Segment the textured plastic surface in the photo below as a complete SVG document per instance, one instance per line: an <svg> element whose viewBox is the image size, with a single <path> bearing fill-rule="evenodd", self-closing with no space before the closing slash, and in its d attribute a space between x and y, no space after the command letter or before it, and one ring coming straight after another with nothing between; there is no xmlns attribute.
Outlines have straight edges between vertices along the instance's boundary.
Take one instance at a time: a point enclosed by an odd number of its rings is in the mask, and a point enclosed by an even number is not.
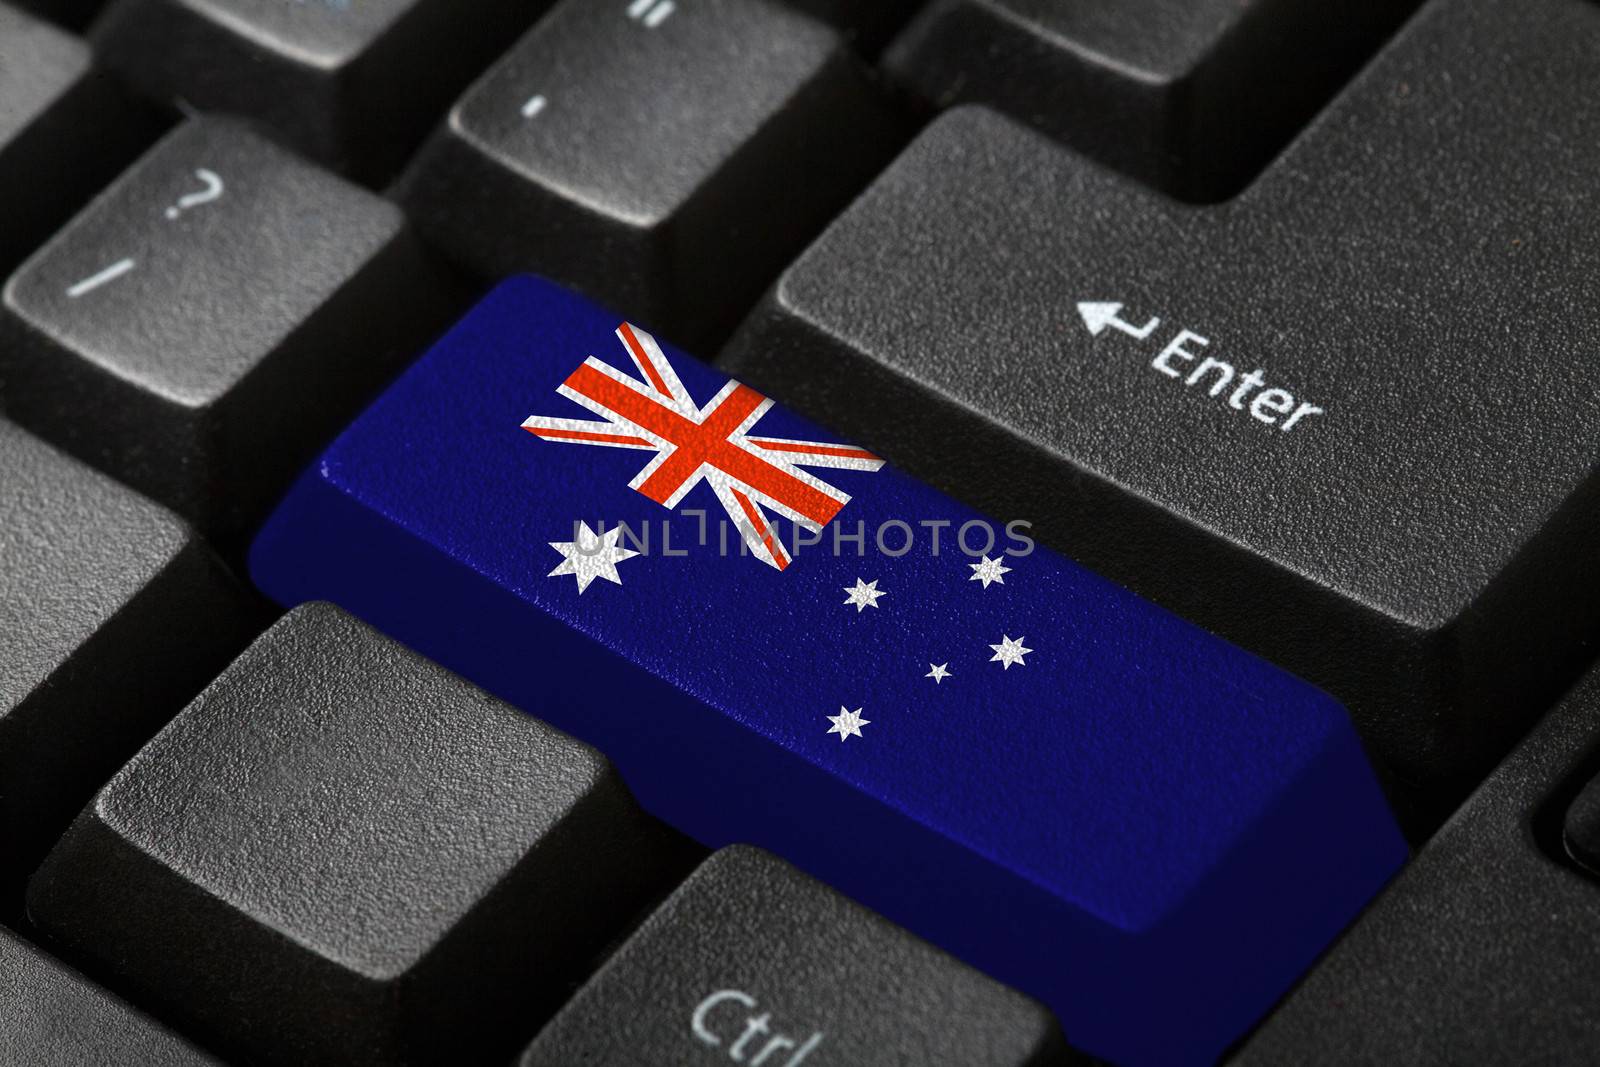
<svg viewBox="0 0 1600 1067"><path fill-rule="evenodd" d="M1304 136L1239 198L1213 210L1178 206L986 111L966 108L943 117L791 268L730 349L729 372L811 414L930 481L989 510L1019 511L1038 521L1041 537L1111 577L1323 686L1346 702L1378 754L1413 779L1473 781L1562 689L1578 637L1600 625L1600 569L1590 548L1600 536L1600 361L1600 223L1594 175L1600 167L1600 111L1558 102L1600 96L1600 6L1581 0L1444 0L1425 9ZM1257 368L1268 383L1324 410L1286 431L1249 410L1266 389L1235 406L1233 396ZM1143 340L1077 307L1121 303L1120 320ZM1153 364L1187 330L1183 355Z"/></svg>
<svg viewBox="0 0 1600 1067"><path fill-rule="evenodd" d="M9 915L16 905L9 896L96 788L211 678L249 639L257 623L243 593L199 539L175 516L0 419L0 899L0 914Z"/></svg>
<svg viewBox="0 0 1600 1067"><path fill-rule="evenodd" d="M29 913L46 932L105 967L220 1050L252 1060L302 1064L404 1064L509 1057L631 914L672 884L688 865L679 836L641 813L602 756L532 718L528 718L325 604L304 606L275 625L101 791L29 884Z"/></svg>
<svg viewBox="0 0 1600 1067"><path fill-rule="evenodd" d="M251 574L280 603L327 599L608 753L646 807L713 847L743 841L767 847L896 921L1053 1006L1075 1044L1135 1062L1206 1058L1248 1026L1401 862L1405 853L1343 709L1323 694L1047 551L1008 558L1004 584L982 585L950 537L977 514L893 470L823 472L852 498L830 530L874 532L889 521L949 523L940 556L925 535L901 557L804 549L785 572L721 546L714 519L701 546L694 517L678 515L668 556L656 528L670 513L628 486L649 453L542 441L518 428L529 414L582 415L554 391L588 355L632 371L613 332L619 319L546 282L505 282L337 440L282 504L251 550ZM553 574L578 520L654 529L653 553L617 563L620 585ZM764 436L827 441L824 432L774 408L757 425ZM705 402L727 378L669 352L692 397ZM869 723L858 738L829 733L829 717L859 707ZM1005 637L1036 650L1008 669L991 658ZM877 607L847 606L845 589L878 581ZM703 485L682 502L717 513L716 498ZM950 679L925 678L934 664L948 664Z"/></svg>
<svg viewBox="0 0 1600 1067"><path fill-rule="evenodd" d="M650 8L666 16L659 22L641 6L568 0L555 8L467 92L408 173L401 196L424 236L491 281L522 270L539 272L637 316L640 324L690 344L712 335L720 341L788 261L885 165L903 140L839 33L773 0L705 0Z"/></svg>
<svg viewBox="0 0 1600 1067"><path fill-rule="evenodd" d="M1562 826L1562 841L1564 850L1571 859L1592 874L1600 874L1600 775L1589 781L1573 798L1564 815Z"/></svg>
<svg viewBox="0 0 1600 1067"><path fill-rule="evenodd" d="M51 25L6 4L0 4L0 43L6 63L0 70L0 144L9 143L39 117L88 71L90 60L87 46Z"/></svg>
<svg viewBox="0 0 1600 1067"><path fill-rule="evenodd" d="M575 1064L639 1067L714 1061L722 1056L776 1067L809 1061L867 1067L941 1063L969 1067L1045 1067L1065 1062L1068 1054L1054 1019L1038 1004L994 982L758 849L734 846L707 860L576 995L526 1052L520 1067L570 1067Z"/></svg>
<svg viewBox="0 0 1600 1067"><path fill-rule="evenodd" d="M93 27L93 42L100 59L152 98L179 98L196 107L246 116L263 122L307 154L375 181L388 180L457 91L546 6L547 0L322 0L285 4L276 0L115 0Z"/></svg>
<svg viewBox="0 0 1600 1067"><path fill-rule="evenodd" d="M218 1067L219 1063L53 959L25 943L6 930L0 929L0 1046L0 1062L21 1067Z"/></svg>
<svg viewBox="0 0 1600 1067"><path fill-rule="evenodd" d="M119 170L148 134L147 123L93 66L88 45L46 22L0 2L0 271L7 273Z"/></svg>
<svg viewBox="0 0 1600 1067"><path fill-rule="evenodd" d="M1561 857L1561 822L1565 803L1600 769L1600 671L1587 676L1454 816L1242 1051L1232 1067L1274 1067L1287 1063L1337 1067L1422 1067L1440 1064L1515 1067L1593 1063L1600 1043L1600 1019L1594 976L1600 968L1600 882Z"/></svg>
<svg viewBox="0 0 1600 1067"><path fill-rule="evenodd" d="M1205 201L1232 195L1314 115L1315 111L1417 4L1415 0L1079 0L932 0L884 55L889 74L932 104L986 103L1179 197Z"/></svg>
<svg viewBox="0 0 1600 1067"><path fill-rule="evenodd" d="M922 0L874 0L870 3L862 3L857 0L785 0L789 5L838 27L850 36L858 49L869 52L880 46L884 38L920 6Z"/></svg>
<svg viewBox="0 0 1600 1067"><path fill-rule="evenodd" d="M260 517L304 463L432 329L441 326L399 209L295 156L236 122L204 117L178 127L14 275L4 288L5 330L0 359L4 401L14 418L212 531L234 534Z"/></svg>

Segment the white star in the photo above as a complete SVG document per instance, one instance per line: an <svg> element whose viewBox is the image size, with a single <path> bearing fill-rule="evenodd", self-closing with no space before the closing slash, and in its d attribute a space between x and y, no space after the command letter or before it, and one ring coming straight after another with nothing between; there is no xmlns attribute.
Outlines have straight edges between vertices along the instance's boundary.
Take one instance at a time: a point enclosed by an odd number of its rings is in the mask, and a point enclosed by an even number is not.
<svg viewBox="0 0 1600 1067"><path fill-rule="evenodd" d="M864 737L861 730L862 726L870 724L871 720L861 719L861 708L851 711L841 706L839 715L825 717L834 724L826 733L830 734L839 733L842 743L851 736Z"/></svg>
<svg viewBox="0 0 1600 1067"><path fill-rule="evenodd" d="M859 615L868 606L878 608L877 600L886 595L886 591L877 591L877 580L867 583L858 578L857 582L854 587L843 587L848 596L844 604L856 606Z"/></svg>
<svg viewBox="0 0 1600 1067"><path fill-rule="evenodd" d="M1011 568L1005 567L999 558L993 559L983 555L981 564L969 564L974 573L968 581L981 581L984 590L994 583L1004 584L1003 575L1011 572Z"/></svg>
<svg viewBox="0 0 1600 1067"><path fill-rule="evenodd" d="M1034 651L1023 646L1024 637L1014 641L1007 636L1003 636L1001 644L992 644L988 646L995 651L995 655L991 658L991 662L999 661L1007 671L1012 664L1026 665L1023 656Z"/></svg>
<svg viewBox="0 0 1600 1067"><path fill-rule="evenodd" d="M933 678L937 686L944 678L950 677L953 673L948 670L948 663L935 665L930 662L930 672L923 677Z"/></svg>
<svg viewBox="0 0 1600 1067"><path fill-rule="evenodd" d="M622 585L616 564L640 554L635 551L617 546L617 541L625 529L620 525L602 535L596 533L584 522L579 522L576 542L548 543L564 556L563 562L546 576L551 577L570 574L576 577L581 595L595 579L603 578L615 584Z"/></svg>

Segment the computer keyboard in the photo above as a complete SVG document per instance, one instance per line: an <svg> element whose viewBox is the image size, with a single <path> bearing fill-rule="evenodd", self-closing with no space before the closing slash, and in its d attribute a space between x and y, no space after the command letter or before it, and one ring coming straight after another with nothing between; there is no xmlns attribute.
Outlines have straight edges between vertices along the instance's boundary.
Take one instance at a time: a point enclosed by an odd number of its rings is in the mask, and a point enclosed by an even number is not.
<svg viewBox="0 0 1600 1067"><path fill-rule="evenodd" d="M4 561L0 619L4 634L0 692L0 849L7 860L0 870L0 911L10 920L21 916L20 891L28 875L93 791L139 748L183 702L212 678L267 619L211 550L173 514L0 419L4 478L0 480L0 560Z"/></svg>
<svg viewBox="0 0 1600 1067"><path fill-rule="evenodd" d="M432 244L484 279L529 271L575 286L688 344L710 346L727 334L776 273L890 160L911 130L869 82L866 67L831 28L785 7L738 0L699 0L679 6L639 6L639 17L619 17L613 4L559 4L466 93L405 175L397 195L418 229Z"/></svg>
<svg viewBox="0 0 1600 1067"><path fill-rule="evenodd" d="M1143 0L1121 3L1074 3L1057 0L929 0L882 60L897 82L928 104L945 107L965 101L986 104L1070 142L1073 147L1186 201L1215 201L1233 195L1314 115L1318 107L1416 6L1413 0L1273 0Z"/></svg>
<svg viewBox="0 0 1600 1067"><path fill-rule="evenodd" d="M1589 187L1600 162L1600 120L1591 108L1555 105L1556 93L1597 84L1595 7L1577 3L1527 9L1434 3L1237 198L1205 209L1178 203L986 109L956 109L939 118L780 278L728 348L728 372L892 456L903 468L995 515L1027 514L1042 535L1108 576L1298 673L1344 700L1374 751L1416 793L1451 795L1479 777L1554 697L1600 621L1590 546L1600 538L1590 416L1600 385L1587 345L1600 333Z"/></svg>
<svg viewBox="0 0 1600 1067"><path fill-rule="evenodd" d="M640 810L602 755L504 704L325 604L292 612L263 636L105 786L31 880L31 920L67 949L113 961L123 980L166 1006L187 1032L249 1046L249 1057L280 1062L385 1063L424 1058L450 1063L467 1027L474 1046L510 1058L530 1021L552 1012L589 959L645 905L693 866L690 843Z"/></svg>
<svg viewBox="0 0 1600 1067"><path fill-rule="evenodd" d="M78 37L8 6L0 7L0 201L8 205L4 228L0 228L0 267L8 272L126 166L158 127L136 100L118 91L110 78L94 65L88 45Z"/></svg>
<svg viewBox="0 0 1600 1067"><path fill-rule="evenodd" d="M613 337L613 315L544 280L506 281L350 425L285 499L253 545L249 569L256 586L282 605L331 600L447 667L606 752L644 805L706 845L757 844L1053 1007L1067 1032L1124 1055L1155 1055L1162 1036L1137 1029L1144 1014L1190 1018L1187 1044L1217 1052L1303 968L1403 861L1406 850L1345 711L1321 693L963 507L743 389L728 393L723 375L626 327ZM815 545L733 540L740 518L765 531L786 511L817 525ZM750 446L798 458L792 467L754 461L747 450L712 438L743 425ZM666 524L664 503L704 496L712 514ZM672 442L660 463L629 433ZM440 406L439 396L482 398L480 403ZM1320 887L1314 905L1298 894L1308 881ZM419 588L437 610L413 610ZM973 567L997 564L988 584Z"/></svg>
<svg viewBox="0 0 1600 1067"><path fill-rule="evenodd" d="M109 4L91 30L91 40L102 62L152 98L173 98L192 108L230 112L266 123L282 140L319 160L378 181L398 167L457 92L545 6L549 0L319 0L130 0Z"/></svg>
<svg viewBox="0 0 1600 1067"><path fill-rule="evenodd" d="M996 984L757 849L735 846L716 852L675 892L528 1048L518 1067L560 1067L588 1063L635 1065L724 1061L776 1064L837 1061L854 1062L1060 1064L1069 1053L1053 1018L1036 1003ZM662 986L706 992L687 1015L690 1046L685 1048L683 1003L658 995Z"/></svg>
<svg viewBox="0 0 1600 1067"><path fill-rule="evenodd" d="M1596 447L1600 429L1600 5L1590 0L559 0L0 0L0 900L0 1065L577 1065L1589 1064L1600 1033L1600 784Z"/></svg>
<svg viewBox="0 0 1600 1067"><path fill-rule="evenodd" d="M21 268L5 284L1 324L7 415L180 514L201 530L223 539L247 536L288 480L363 397L415 354L409 349L441 321L440 300L397 206L304 161L233 120L206 116L180 124Z"/></svg>

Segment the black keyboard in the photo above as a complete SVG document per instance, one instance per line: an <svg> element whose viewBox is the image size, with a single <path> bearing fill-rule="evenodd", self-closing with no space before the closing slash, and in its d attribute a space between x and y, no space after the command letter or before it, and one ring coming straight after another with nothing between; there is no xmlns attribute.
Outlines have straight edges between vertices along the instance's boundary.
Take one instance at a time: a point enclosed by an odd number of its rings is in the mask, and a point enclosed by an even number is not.
<svg viewBox="0 0 1600 1067"><path fill-rule="evenodd" d="M1581 0L0 0L0 1009L0 1065L577 1065L1584 1064L1600 1056L1600 667L1600 38L1600 3Z"/></svg>

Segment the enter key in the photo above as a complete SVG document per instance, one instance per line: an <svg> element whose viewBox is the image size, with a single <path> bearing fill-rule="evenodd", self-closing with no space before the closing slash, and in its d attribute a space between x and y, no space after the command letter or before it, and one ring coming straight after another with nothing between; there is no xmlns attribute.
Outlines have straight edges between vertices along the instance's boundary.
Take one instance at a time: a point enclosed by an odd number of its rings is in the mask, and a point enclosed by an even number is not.
<svg viewBox="0 0 1600 1067"><path fill-rule="evenodd" d="M1596 470L1600 462L1600 111L1564 103L1600 98L1600 6L1571 0L1445 0L1432 4L1241 198L1206 209L1176 204L984 109L955 110L938 121L790 268L732 343L723 363L731 373L814 414L920 478L989 512L1030 515L1043 542L1324 687L1345 701L1375 756L1440 799L1471 783L1554 696L1600 619Z"/></svg>

